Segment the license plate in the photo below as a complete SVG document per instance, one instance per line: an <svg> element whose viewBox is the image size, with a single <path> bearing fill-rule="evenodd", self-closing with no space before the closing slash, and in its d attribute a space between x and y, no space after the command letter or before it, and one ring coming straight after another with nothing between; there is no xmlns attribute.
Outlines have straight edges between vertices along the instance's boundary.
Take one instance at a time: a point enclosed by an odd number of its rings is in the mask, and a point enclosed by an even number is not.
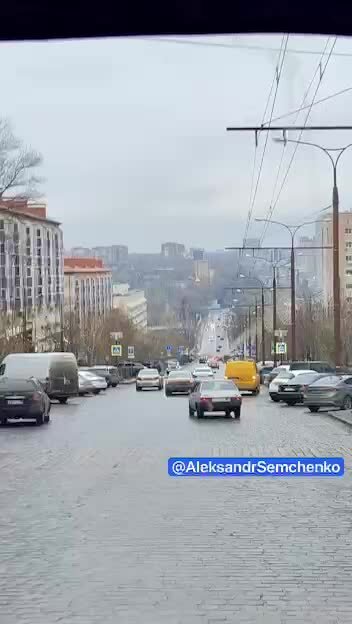
<svg viewBox="0 0 352 624"><path fill-rule="evenodd" d="M10 405L23 405L23 400L9 400L6 402Z"/></svg>
<svg viewBox="0 0 352 624"><path fill-rule="evenodd" d="M283 390L291 392L295 391L295 389L293 388L286 388Z"/></svg>
<svg viewBox="0 0 352 624"><path fill-rule="evenodd" d="M217 403L217 402L221 403L226 402L230 402L230 398L214 398L213 401L213 403Z"/></svg>

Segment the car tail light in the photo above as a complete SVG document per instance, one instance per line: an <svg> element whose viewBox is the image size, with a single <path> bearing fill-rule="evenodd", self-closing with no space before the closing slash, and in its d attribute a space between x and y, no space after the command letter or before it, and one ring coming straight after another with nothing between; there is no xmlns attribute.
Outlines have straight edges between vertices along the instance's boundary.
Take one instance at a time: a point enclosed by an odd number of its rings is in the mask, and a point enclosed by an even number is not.
<svg viewBox="0 0 352 624"><path fill-rule="evenodd" d="M39 392L35 392L32 396L32 400L37 402L41 400L41 394Z"/></svg>

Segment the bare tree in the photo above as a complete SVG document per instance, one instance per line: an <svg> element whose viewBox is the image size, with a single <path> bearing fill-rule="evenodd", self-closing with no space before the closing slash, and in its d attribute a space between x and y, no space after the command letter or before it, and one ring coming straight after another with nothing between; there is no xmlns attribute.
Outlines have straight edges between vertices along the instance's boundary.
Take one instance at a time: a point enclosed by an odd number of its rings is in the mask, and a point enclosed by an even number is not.
<svg viewBox="0 0 352 624"><path fill-rule="evenodd" d="M0 198L9 192L14 194L17 197L31 197L38 195L37 190L37 185L43 180L36 175L34 171L42 162L42 157L40 153L28 147L24 146L22 141L15 136L10 121L6 119L0 119Z"/></svg>

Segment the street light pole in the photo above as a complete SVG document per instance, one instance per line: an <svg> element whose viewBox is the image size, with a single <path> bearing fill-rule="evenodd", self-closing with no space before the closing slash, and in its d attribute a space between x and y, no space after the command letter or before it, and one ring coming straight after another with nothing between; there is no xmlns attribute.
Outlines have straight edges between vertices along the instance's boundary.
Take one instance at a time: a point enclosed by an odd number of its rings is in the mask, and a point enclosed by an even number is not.
<svg viewBox="0 0 352 624"><path fill-rule="evenodd" d="M275 368L277 363L276 350L276 336L277 314L277 299L276 295L277 295L276 272L276 266L274 266L273 269L273 338L274 362L274 366Z"/></svg>
<svg viewBox="0 0 352 624"><path fill-rule="evenodd" d="M318 144L310 142L284 138L285 139L274 139L274 141L282 143L290 142L307 146L315 147L327 155L331 163L333 170L333 186L332 195L333 217L333 290L334 324L334 337L335 365L339 367L342 363L341 321L341 295L340 282L339 259L339 197L337 183L337 166L340 159L347 149L352 148L352 142L341 148L326 148ZM334 159L332 153L338 153Z"/></svg>
<svg viewBox="0 0 352 624"><path fill-rule="evenodd" d="M294 362L296 358L296 295L295 272L295 237L297 233L302 227L320 222L322 220L316 220L307 222L294 226L274 220L268 219L256 218L255 221L278 225L285 228L289 232L291 239L291 244L290 248L291 252L291 358ZM275 344L275 335L274 337L274 346Z"/></svg>

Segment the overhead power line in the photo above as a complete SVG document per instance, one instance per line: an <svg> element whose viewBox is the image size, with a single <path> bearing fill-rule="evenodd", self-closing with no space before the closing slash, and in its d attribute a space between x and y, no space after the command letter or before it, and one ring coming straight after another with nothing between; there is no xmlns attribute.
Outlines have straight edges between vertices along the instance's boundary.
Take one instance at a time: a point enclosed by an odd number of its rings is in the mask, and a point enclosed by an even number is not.
<svg viewBox="0 0 352 624"><path fill-rule="evenodd" d="M317 94L322 82L334 48L337 41L337 37L335 37L324 66L324 68L321 67L321 60L319 63L317 68L314 73L314 76L320 71L319 81L315 90L312 100L310 104L301 130L299 136L298 141L301 139L305 127L308 121ZM278 193L274 202L272 201L269 209L267 219L270 220L280 198L293 163L299 144L297 142L296 144L283 179ZM269 224L265 223L264 230L261 239L261 244L263 241ZM325 53L325 50L330 39L329 38L322 54L322 59ZM285 147L284 145L280 163L281 165ZM307 91L301 104L303 104L307 96ZM311 87L313 81L311 79L310 85ZM273 200L274 195L273 193L272 200ZM298 112L299 115L300 110Z"/></svg>
<svg viewBox="0 0 352 624"><path fill-rule="evenodd" d="M148 37L135 37L134 40L139 40L163 43L172 43L184 45L190 45L202 47L209 47L223 49L263 51L279 52L279 48L271 46L230 43L216 43L197 40L196 35L194 39L190 39L163 37L156 37L150 36ZM287 48L286 53L289 54L298 54L319 56L323 53L318 50L314 50L295 48ZM340 57L352 57L352 53L346 52L333 52L331 56Z"/></svg>
<svg viewBox="0 0 352 624"><path fill-rule="evenodd" d="M271 108L269 126L270 127L271 120L273 116L279 86L286 52L289 36L287 33L285 43L283 38L278 61L276 68L276 87ZM266 136L263 150L254 192L250 206L248 212L244 238L248 237L247 236L251 218L254 207L257 194L262 171L266 151L268 140L268 132Z"/></svg>

